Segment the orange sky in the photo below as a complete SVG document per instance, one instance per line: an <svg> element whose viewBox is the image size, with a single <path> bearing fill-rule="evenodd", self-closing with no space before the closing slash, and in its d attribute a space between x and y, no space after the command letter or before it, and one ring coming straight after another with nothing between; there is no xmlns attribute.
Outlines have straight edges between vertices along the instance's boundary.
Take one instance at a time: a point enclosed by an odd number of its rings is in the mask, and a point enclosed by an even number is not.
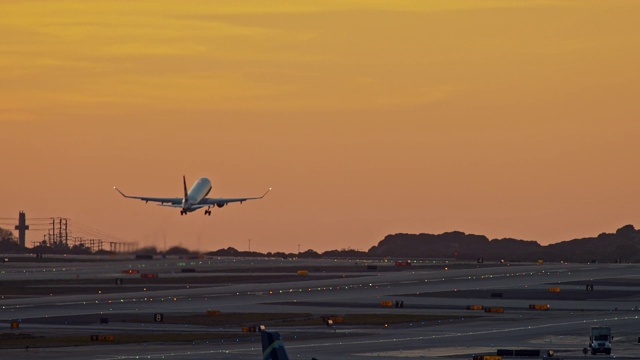
<svg viewBox="0 0 640 360"><path fill-rule="evenodd" d="M625 224L640 226L640 170L637 163L640 145L640 1L482 1L276 1L214 2L192 1L1 1L0 15L0 218L15 217L23 209L29 218L62 216L84 225L141 245L182 245L193 249L212 250L230 246L243 250L271 251L324 250L346 248L366 250L390 233L464 231L494 238L509 237L536 240L543 244L612 231ZM183 173L190 184L202 175L213 181L213 196L256 196L271 186L275 189L264 200L231 205L206 218L201 211L182 218L177 210L122 198L111 188L115 185L135 196L181 196ZM30 231L27 240L41 240L43 232Z"/></svg>

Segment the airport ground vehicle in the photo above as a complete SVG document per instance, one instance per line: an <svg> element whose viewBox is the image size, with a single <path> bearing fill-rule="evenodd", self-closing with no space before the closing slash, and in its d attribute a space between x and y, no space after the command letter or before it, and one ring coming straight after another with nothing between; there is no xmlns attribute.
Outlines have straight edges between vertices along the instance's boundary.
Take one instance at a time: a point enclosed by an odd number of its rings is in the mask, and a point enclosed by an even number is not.
<svg viewBox="0 0 640 360"><path fill-rule="evenodd" d="M591 354L594 355L598 353L604 353L610 356L611 352L611 343L613 340L611 333L611 328L608 326L591 326L590 330L589 347L591 350Z"/></svg>

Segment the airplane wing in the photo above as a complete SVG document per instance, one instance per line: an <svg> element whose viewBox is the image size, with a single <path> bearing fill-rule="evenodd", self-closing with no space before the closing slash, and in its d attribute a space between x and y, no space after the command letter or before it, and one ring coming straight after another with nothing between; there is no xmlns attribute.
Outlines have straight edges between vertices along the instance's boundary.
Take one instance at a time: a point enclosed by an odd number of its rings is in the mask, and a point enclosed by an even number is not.
<svg viewBox="0 0 640 360"><path fill-rule="evenodd" d="M220 207L230 203L238 202L241 203L248 200L255 200L264 198L271 189L270 187L262 196L257 197L235 198L205 198L200 201L197 205L216 205Z"/></svg>
<svg viewBox="0 0 640 360"><path fill-rule="evenodd" d="M183 199L184 198L172 198L152 197L130 196L126 195L121 191L115 187L113 188L120 193L123 197L128 198L138 199L147 202L156 202L161 203L158 205L168 204L172 204L167 206L181 206Z"/></svg>

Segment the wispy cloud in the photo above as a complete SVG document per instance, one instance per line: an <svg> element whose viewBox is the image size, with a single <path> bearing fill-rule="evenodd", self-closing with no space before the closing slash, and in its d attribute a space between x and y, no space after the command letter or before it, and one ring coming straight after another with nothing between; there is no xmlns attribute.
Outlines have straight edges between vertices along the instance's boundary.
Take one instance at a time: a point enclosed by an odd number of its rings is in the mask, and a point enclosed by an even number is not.
<svg viewBox="0 0 640 360"><path fill-rule="evenodd" d="M456 1L367 1L346 0L315 2L284 1L266 2L136 1L66 1L0 2L0 31L1 101L47 117L75 105L115 103L174 108L186 104L195 109L257 109L272 110L332 108L387 107L430 102L451 96L460 88L485 86L488 74L498 66L519 71L517 64L544 63L552 54L561 57L606 42L606 34L599 41L561 27L565 14L548 17L542 25L539 16L529 14L529 8L556 9L602 6L597 2L581 1L464 0ZM473 11L500 8L506 11Z"/></svg>

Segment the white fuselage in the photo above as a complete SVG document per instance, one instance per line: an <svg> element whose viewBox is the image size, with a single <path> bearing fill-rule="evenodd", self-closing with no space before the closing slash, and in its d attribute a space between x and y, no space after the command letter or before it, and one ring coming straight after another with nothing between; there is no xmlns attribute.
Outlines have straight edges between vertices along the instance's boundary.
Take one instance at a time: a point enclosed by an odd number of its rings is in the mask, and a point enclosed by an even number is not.
<svg viewBox="0 0 640 360"><path fill-rule="evenodd" d="M212 189L212 185L210 180L205 177L200 177L194 184L188 192L186 199L183 200L183 209L187 211L195 211L200 207L192 208L193 205L196 205L209 194Z"/></svg>

